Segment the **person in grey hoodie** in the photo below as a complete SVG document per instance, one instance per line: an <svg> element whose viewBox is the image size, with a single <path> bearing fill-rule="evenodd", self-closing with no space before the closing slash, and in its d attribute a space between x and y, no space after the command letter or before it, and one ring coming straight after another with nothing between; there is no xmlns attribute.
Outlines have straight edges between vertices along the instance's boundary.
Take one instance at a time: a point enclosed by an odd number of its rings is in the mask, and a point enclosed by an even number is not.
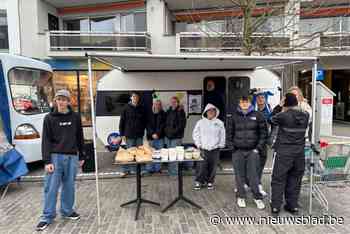
<svg viewBox="0 0 350 234"><path fill-rule="evenodd" d="M225 147L225 141L226 140L224 123L217 117L221 114L220 113L219 109L212 104L208 103L206 106L201 119L196 124L193 133L193 137L195 144L201 151L202 156L205 161L198 162L196 172L195 182L194 189L198 190L205 184L207 184L208 189L214 189L213 185L215 180L216 173L216 169L218 164L219 159L220 149Z"/></svg>

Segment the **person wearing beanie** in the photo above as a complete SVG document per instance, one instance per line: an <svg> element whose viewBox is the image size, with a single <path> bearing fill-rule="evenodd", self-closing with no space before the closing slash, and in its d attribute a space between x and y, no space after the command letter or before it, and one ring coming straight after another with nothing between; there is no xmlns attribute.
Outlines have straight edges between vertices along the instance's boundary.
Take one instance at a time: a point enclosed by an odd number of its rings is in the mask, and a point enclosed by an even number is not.
<svg viewBox="0 0 350 234"><path fill-rule="evenodd" d="M276 153L274 161L271 184L271 212L273 216L277 216L279 214L284 198L285 202L284 209L293 214L298 214L298 200L300 192L302 178L304 174L305 166L304 150L305 144L305 133L308 126L309 118L309 114L298 107L298 98L292 93L286 93L284 100L283 111L272 117L271 122L274 126L278 126L278 130L274 148Z"/></svg>
<svg viewBox="0 0 350 234"><path fill-rule="evenodd" d="M83 148L84 142L83 132L80 115L72 111L70 104L71 97L69 91L65 90L60 90L55 94L53 111L45 116L44 120L42 138L42 149L43 159L45 166L44 203L43 213L40 221L36 228L39 232L43 230L51 224L56 216L56 205L59 188L62 187L61 194L61 206L60 213L64 218L72 220L78 220L81 216L73 210L75 198L75 178L78 171L78 167L83 165L85 157Z"/></svg>
<svg viewBox="0 0 350 234"><path fill-rule="evenodd" d="M228 137L233 146L233 153L232 158L237 189L237 205L242 208L246 208L246 198L245 183L247 179L253 195L254 200L258 209L264 209L265 205L262 200L263 196L259 191L259 181L258 170L260 153L264 146L265 145L267 132L266 122L263 115L259 112L254 110L250 100L247 96L241 96L238 107L229 120L231 128L228 133Z"/></svg>

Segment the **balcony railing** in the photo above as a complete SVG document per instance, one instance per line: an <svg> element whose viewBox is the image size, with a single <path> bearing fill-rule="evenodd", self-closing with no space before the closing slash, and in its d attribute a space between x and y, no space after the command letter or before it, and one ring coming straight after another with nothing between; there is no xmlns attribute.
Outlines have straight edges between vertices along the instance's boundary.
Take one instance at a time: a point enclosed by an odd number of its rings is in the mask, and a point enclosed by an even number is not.
<svg viewBox="0 0 350 234"><path fill-rule="evenodd" d="M344 50L349 50L350 48L350 33L323 33L320 38L320 45L321 51L325 51Z"/></svg>
<svg viewBox="0 0 350 234"><path fill-rule="evenodd" d="M240 51L243 46L243 38L242 34L231 33L217 34L195 33L187 33L179 33L178 36L180 41L179 45L180 52L233 52ZM255 33L252 37L252 45L258 49L275 50L281 50L286 49L290 47L290 39L288 35L269 35L261 33Z"/></svg>
<svg viewBox="0 0 350 234"><path fill-rule="evenodd" d="M102 33L92 32L70 31L50 31L46 34L48 35L49 51L72 51L99 50L122 51L138 51L151 52L151 39L149 34L145 32L119 33Z"/></svg>

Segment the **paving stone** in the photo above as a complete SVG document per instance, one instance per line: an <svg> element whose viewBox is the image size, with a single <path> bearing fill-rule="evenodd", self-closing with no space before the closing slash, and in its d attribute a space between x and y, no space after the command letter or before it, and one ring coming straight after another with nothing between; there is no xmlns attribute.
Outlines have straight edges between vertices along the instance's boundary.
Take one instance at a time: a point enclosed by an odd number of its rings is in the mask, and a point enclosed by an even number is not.
<svg viewBox="0 0 350 234"><path fill-rule="evenodd" d="M149 204L142 204L140 212L139 221L135 222L134 217L136 209L135 204L124 208L119 207L122 203L135 198L136 194L135 185L135 178L100 180L101 206L101 226L98 225L96 204L95 183L89 180L77 181L77 195L76 204L77 210L81 215L81 220L75 222L64 220L58 215L54 223L42 234L51 233L63 234L98 233L155 233L159 234L184 233L283 233L291 234L322 233L350 233L350 190L350 186L336 187L320 186L329 201L331 215L345 218L345 225L333 226L320 225L316 226L308 225L249 225L223 224L215 226L210 223L210 219L215 214L224 217L252 216L259 217L269 215L269 210L257 211L250 195L247 201L248 207L240 210L235 203L232 187L233 181L232 175L217 175L216 190L212 191L203 190L196 192L192 192L192 177L184 177L184 192L187 197L202 205L203 209L199 210L181 201L165 213L160 213L160 208ZM42 210L42 183L34 182L24 182L19 189L13 188L0 204L0 234L11 233L35 233L35 226L39 220ZM177 181L166 176L152 176L143 179L143 185L142 189L146 191L144 198L160 202L162 209L176 197L177 191L176 185ZM308 188L302 190L300 202L302 206L302 214L308 215ZM314 206L315 215L323 215L321 207L315 201ZM264 184L269 185L269 175L264 175ZM280 216L289 217L283 211ZM59 212L59 203L57 208Z"/></svg>

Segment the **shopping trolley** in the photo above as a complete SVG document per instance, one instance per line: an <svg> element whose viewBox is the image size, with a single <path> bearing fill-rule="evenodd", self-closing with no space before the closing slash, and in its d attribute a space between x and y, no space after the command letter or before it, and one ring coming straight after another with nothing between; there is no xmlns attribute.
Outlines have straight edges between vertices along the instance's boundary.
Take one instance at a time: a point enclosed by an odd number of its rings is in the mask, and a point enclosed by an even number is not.
<svg viewBox="0 0 350 234"><path fill-rule="evenodd" d="M305 157L306 167L303 180L303 185L308 185L310 189L310 214L312 211L312 198L316 199L321 206L324 213L327 214L329 211L329 204L327 198L320 188L323 185L331 187L332 186L346 186L346 183L349 182L350 152L350 142L321 142L319 151L308 145L305 148Z"/></svg>

